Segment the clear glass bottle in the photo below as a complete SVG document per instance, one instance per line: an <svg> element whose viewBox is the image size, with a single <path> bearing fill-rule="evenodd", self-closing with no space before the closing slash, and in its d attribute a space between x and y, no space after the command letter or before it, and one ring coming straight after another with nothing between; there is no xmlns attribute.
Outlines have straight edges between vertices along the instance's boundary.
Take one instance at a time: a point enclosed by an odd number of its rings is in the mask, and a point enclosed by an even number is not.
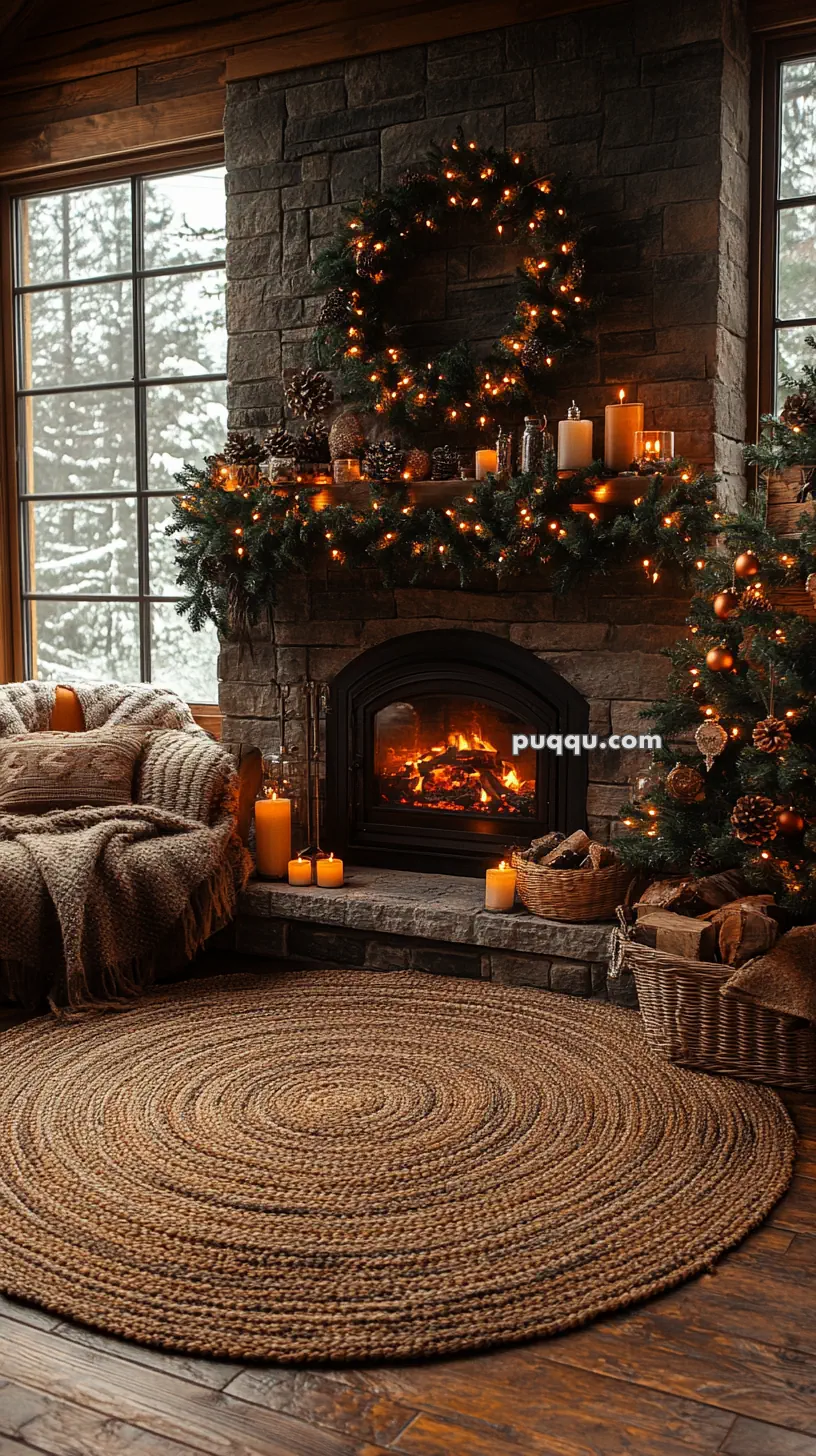
<svg viewBox="0 0 816 1456"><path fill-rule="evenodd" d="M497 476L505 479L510 477L513 472L513 431L505 431L501 426L498 433L496 445L497 462L496 471Z"/></svg>
<svg viewBox="0 0 816 1456"><path fill-rule="evenodd" d="M541 473L543 461L544 446L541 422L538 416L527 416L524 420L524 428L521 444L521 473L537 475Z"/></svg>

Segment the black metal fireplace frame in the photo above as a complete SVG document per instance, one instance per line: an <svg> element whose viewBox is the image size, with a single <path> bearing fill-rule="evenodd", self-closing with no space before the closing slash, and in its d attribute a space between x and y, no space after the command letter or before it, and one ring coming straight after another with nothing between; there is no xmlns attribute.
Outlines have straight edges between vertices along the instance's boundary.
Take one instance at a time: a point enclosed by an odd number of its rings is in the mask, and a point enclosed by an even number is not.
<svg viewBox="0 0 816 1456"><path fill-rule="evenodd" d="M544 748L537 753L537 819L514 820L499 816L452 814L443 810L393 810L373 803L374 716L380 708L402 697L436 693L467 693L516 714L524 726L537 733L586 734L590 709L584 697L554 670L528 650L491 634L461 629L410 633L364 652L341 670L331 685L326 728L326 795L325 842L350 863L410 870L471 875L481 874L510 843L523 843L554 828L568 833L586 823L587 756L557 756Z"/></svg>

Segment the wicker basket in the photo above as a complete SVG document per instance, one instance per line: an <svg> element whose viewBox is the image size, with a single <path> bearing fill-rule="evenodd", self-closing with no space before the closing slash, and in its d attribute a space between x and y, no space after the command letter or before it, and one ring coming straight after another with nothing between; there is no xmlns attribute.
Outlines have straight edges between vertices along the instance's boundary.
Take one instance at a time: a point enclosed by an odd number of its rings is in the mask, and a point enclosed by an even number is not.
<svg viewBox="0 0 816 1456"><path fill-rule="evenodd" d="M517 874L517 891L522 902L530 912L543 918L573 922L583 922L613 919L617 906L625 900L633 878L633 871L619 862L597 870L588 869L560 870L530 863L514 853L512 862Z"/></svg>
<svg viewBox="0 0 816 1456"><path fill-rule="evenodd" d="M797 1019L777 1014L741 997L721 996L720 989L733 973L732 967L680 958L633 942L625 932L617 931L612 977L624 969L633 973L648 1041L652 1048L672 1062L699 1070L801 1090L816 1090L816 1028Z"/></svg>

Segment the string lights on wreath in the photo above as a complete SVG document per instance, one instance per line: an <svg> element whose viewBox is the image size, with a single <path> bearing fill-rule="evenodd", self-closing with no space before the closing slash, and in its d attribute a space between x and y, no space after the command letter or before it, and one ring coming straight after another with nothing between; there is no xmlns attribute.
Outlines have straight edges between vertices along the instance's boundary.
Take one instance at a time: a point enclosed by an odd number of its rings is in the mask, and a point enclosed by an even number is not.
<svg viewBox="0 0 816 1456"><path fill-rule="evenodd" d="M483 149L459 132L446 150L432 152L426 167L405 172L397 185L365 198L340 235L315 261L316 277L329 291L317 326L316 351L320 364L335 370L344 399L374 412L396 428L444 426L490 432L503 411L534 401L538 392L551 390L550 377L561 361L583 345L589 303L583 288L584 265L579 224L563 185L555 177L541 177L519 152ZM464 215L482 217L500 242L523 245L515 310L487 359L477 361L465 343L417 363L403 345L396 322L396 287L439 232Z"/></svg>

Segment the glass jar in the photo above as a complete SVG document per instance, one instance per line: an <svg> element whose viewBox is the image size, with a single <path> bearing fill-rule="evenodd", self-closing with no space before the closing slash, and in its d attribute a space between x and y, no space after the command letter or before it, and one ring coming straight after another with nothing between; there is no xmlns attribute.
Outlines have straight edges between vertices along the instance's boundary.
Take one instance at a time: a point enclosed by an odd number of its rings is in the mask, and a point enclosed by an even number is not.
<svg viewBox="0 0 816 1456"><path fill-rule="evenodd" d="M521 443L521 473L526 474L538 475L542 471L544 452L544 443L541 422L538 416L527 416L524 420L524 427Z"/></svg>

